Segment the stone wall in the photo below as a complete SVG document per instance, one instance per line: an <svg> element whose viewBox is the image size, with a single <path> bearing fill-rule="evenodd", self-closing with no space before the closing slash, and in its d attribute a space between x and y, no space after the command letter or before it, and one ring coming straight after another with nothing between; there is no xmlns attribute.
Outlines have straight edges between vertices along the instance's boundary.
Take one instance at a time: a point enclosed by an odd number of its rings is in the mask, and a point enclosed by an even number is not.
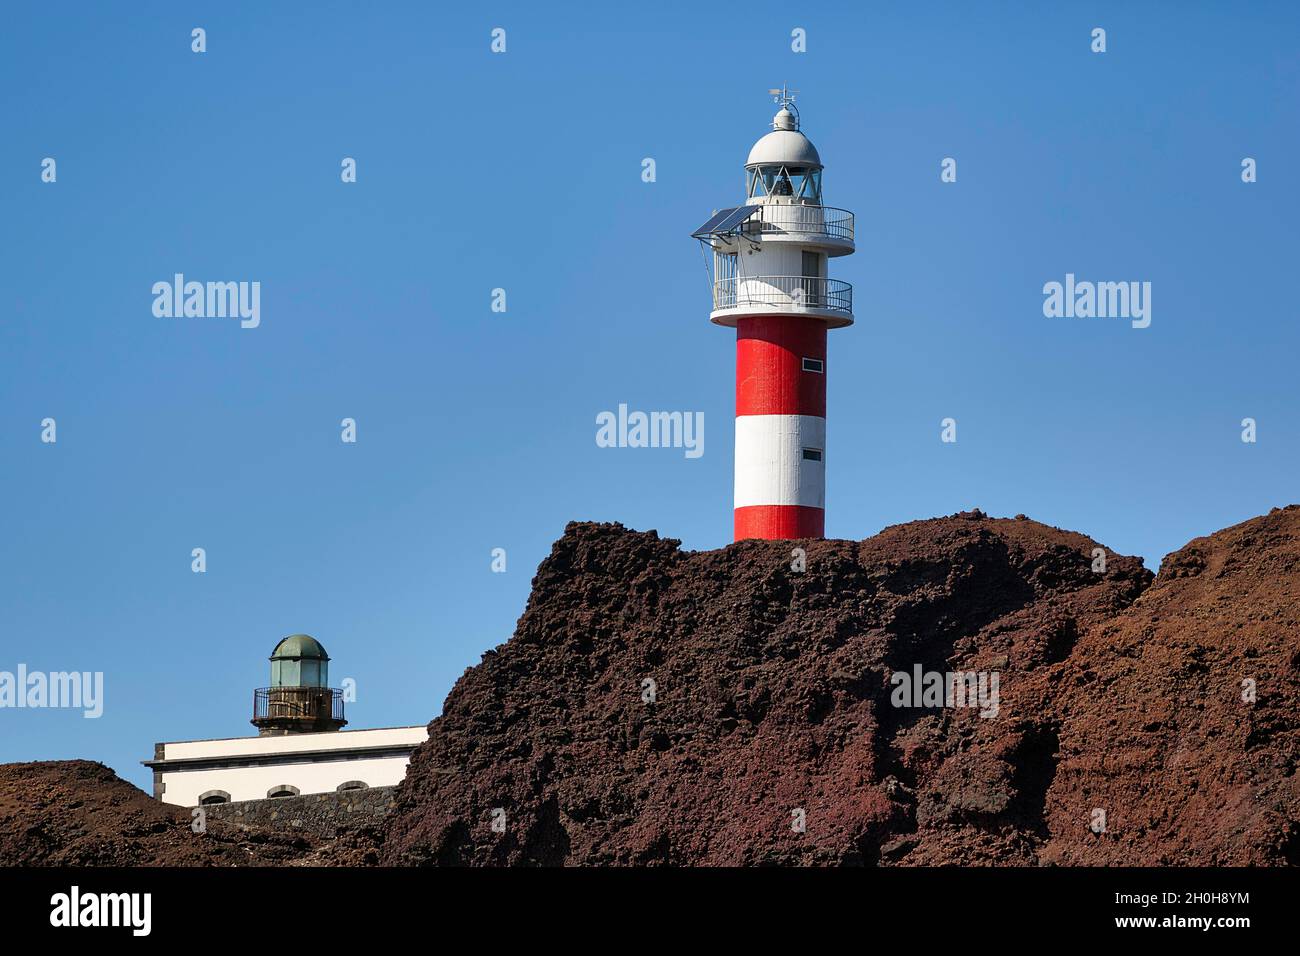
<svg viewBox="0 0 1300 956"><path fill-rule="evenodd" d="M216 804L203 807L207 820L262 827L273 826L284 832L299 831L313 836L334 837L339 830L378 824L393 807L395 786L354 790Z"/></svg>

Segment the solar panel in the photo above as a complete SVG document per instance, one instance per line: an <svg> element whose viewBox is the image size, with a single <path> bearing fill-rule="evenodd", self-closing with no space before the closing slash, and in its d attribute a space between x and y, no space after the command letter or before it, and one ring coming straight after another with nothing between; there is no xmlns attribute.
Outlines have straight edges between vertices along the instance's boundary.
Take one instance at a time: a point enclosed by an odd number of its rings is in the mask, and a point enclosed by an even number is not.
<svg viewBox="0 0 1300 956"><path fill-rule="evenodd" d="M746 205L732 210L730 214L715 225L713 231L718 234L724 234L732 231L756 213L761 207L757 205Z"/></svg>
<svg viewBox="0 0 1300 956"><path fill-rule="evenodd" d="M737 207L728 207L717 212L707 221L700 227L691 234L693 238L701 238L712 234L716 231L715 227L730 215L735 212Z"/></svg>
<svg viewBox="0 0 1300 956"><path fill-rule="evenodd" d="M735 230L743 223L758 212L762 207L758 205L746 205L722 210L717 213L691 235L695 238L703 239L715 236L725 235Z"/></svg>

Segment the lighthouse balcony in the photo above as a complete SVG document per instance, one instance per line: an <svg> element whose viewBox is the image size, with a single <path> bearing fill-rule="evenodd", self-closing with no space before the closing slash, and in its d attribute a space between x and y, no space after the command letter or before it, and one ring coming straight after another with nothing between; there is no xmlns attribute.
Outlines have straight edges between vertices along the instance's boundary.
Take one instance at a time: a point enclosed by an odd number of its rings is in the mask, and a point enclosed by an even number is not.
<svg viewBox="0 0 1300 956"><path fill-rule="evenodd" d="M853 324L852 285L840 280L802 276L729 276L716 280L713 286L713 309L710 316L712 323L734 327L740 317L752 315L793 314L804 315L822 320L831 328L847 326Z"/></svg>
<svg viewBox="0 0 1300 956"><path fill-rule="evenodd" d="M252 723L264 734L319 732L338 729L346 724L342 689L316 686L276 686L255 689Z"/></svg>
<svg viewBox="0 0 1300 956"><path fill-rule="evenodd" d="M819 247L833 257L850 254L855 250L853 213L838 208L802 203L782 203L769 201L760 205L757 215L745 221L740 231L746 238L767 242L790 242Z"/></svg>

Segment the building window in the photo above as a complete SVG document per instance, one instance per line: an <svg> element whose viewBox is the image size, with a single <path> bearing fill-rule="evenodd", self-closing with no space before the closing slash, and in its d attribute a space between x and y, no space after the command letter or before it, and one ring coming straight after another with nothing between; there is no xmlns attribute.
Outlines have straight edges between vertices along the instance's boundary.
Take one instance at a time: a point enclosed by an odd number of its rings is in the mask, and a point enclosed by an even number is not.
<svg viewBox="0 0 1300 956"><path fill-rule="evenodd" d="M802 276L800 282L803 293L803 304L810 307L817 308L825 307L825 260L822 254L815 252L803 251L801 265Z"/></svg>
<svg viewBox="0 0 1300 956"><path fill-rule="evenodd" d="M823 453L821 449L811 448L804 448L802 451L802 456L804 460L819 462L823 461Z"/></svg>
<svg viewBox="0 0 1300 956"><path fill-rule="evenodd" d="M801 259L802 276L806 278L820 278L824 277L824 258L820 253L807 251L803 251Z"/></svg>
<svg viewBox="0 0 1300 956"><path fill-rule="evenodd" d="M267 793L267 798L280 798L297 796L300 792L298 788L291 785L283 784L271 788Z"/></svg>
<svg viewBox="0 0 1300 956"><path fill-rule="evenodd" d="M222 804L231 802L231 798L229 793L221 790L210 790L199 795L198 804L204 806Z"/></svg>
<svg viewBox="0 0 1300 956"><path fill-rule="evenodd" d="M713 296L715 309L736 307L737 301L737 253L714 252L714 277Z"/></svg>
<svg viewBox="0 0 1300 956"><path fill-rule="evenodd" d="M802 370L806 372L824 373L824 362L820 359L804 357L802 360Z"/></svg>
<svg viewBox="0 0 1300 956"><path fill-rule="evenodd" d="M338 792L363 790L368 789L368 784L359 780L351 780L341 784L336 788Z"/></svg>

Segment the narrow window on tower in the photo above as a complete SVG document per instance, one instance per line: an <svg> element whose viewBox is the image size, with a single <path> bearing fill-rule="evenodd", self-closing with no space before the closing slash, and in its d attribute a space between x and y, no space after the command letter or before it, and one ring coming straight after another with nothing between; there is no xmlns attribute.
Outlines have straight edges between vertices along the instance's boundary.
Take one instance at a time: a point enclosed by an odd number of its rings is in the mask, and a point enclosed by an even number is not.
<svg viewBox="0 0 1300 956"><path fill-rule="evenodd" d="M820 462L823 460L823 453L821 449L813 448L804 448L802 451L802 456L804 460Z"/></svg>
<svg viewBox="0 0 1300 956"><path fill-rule="evenodd" d="M824 362L820 359L804 357L802 360L802 370L806 372L811 372L820 374L824 373Z"/></svg>
<svg viewBox="0 0 1300 956"><path fill-rule="evenodd" d="M715 251L714 256L714 309L729 308L736 306L737 280L737 253L723 253Z"/></svg>
<svg viewBox="0 0 1300 956"><path fill-rule="evenodd" d="M802 275L801 279L805 304L814 307L822 307L824 303L824 273L823 256L818 252L802 251Z"/></svg>

